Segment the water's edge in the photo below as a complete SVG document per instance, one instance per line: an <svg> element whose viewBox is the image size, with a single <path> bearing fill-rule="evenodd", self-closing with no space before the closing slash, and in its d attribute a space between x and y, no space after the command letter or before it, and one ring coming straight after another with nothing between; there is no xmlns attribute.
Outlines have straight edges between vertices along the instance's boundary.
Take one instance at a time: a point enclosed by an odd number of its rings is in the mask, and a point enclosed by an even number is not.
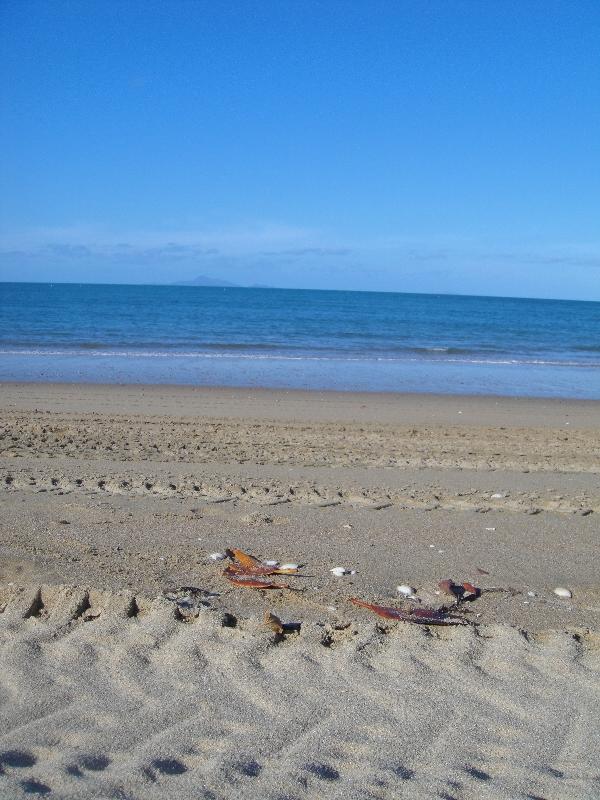
<svg viewBox="0 0 600 800"><path fill-rule="evenodd" d="M151 286L0 284L0 381L114 383L262 387L299 389L582 398L600 398L600 303L454 296Z"/></svg>

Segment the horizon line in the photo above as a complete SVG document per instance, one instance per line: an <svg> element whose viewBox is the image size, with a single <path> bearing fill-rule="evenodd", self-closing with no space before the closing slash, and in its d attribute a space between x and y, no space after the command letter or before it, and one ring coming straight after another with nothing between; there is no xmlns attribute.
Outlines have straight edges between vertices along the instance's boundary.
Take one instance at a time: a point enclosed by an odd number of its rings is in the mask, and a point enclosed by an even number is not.
<svg viewBox="0 0 600 800"><path fill-rule="evenodd" d="M537 297L516 295L490 295L453 292L411 292L396 290L352 289L286 287L232 284L226 285L191 285L187 283L172 282L156 283L120 283L89 281L26 281L4 280L0 279L0 284L7 284L78 286L114 286L137 287L154 287L202 290L233 290L274 291L336 292L345 293L380 294L396 294L438 297L458 297L488 299L527 300L535 300L545 302L559 302L600 303L600 299L560 298Z"/></svg>

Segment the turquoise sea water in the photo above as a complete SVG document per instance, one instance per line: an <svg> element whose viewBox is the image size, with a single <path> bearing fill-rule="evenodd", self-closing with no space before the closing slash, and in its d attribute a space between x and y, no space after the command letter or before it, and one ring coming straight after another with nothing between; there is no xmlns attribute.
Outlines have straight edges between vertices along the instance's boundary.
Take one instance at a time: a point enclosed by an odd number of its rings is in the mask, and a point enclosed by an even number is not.
<svg viewBox="0 0 600 800"><path fill-rule="evenodd" d="M409 391L600 398L600 303L437 295L197 287L0 283L0 380L193 384L387 391Z"/></svg>

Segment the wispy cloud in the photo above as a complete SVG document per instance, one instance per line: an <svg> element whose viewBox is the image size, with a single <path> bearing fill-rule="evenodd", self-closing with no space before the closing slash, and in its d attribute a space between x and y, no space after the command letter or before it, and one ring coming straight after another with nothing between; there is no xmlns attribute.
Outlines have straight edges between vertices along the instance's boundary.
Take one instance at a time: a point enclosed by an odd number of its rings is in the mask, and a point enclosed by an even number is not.
<svg viewBox="0 0 600 800"><path fill-rule="evenodd" d="M338 259L343 260L352 250L319 231L289 225L264 224L208 230L185 230L151 231L135 230L114 232L88 225L56 228L40 228L4 237L0 242L0 262L13 272L19 265L28 266L51 279L63 269L71 276L79 266L82 275L99 274L103 279L121 269L123 277L138 278L144 266L156 280L165 280L193 278L197 272L243 282L260 279L265 282L280 281L286 268L291 272L301 260L305 272L312 272L325 259L332 265Z"/></svg>
<svg viewBox="0 0 600 800"><path fill-rule="evenodd" d="M267 257L294 257L317 256L332 256L336 257L349 255L353 250L349 248L339 247L304 247L284 250L268 251L264 251L259 255Z"/></svg>
<svg viewBox="0 0 600 800"><path fill-rule="evenodd" d="M600 252L596 253L580 253L577 249L576 251L551 253L545 252L519 252L499 253L495 256L498 260L502 260L524 264L555 266L573 266L590 267L595 268L600 267Z"/></svg>
<svg viewBox="0 0 600 800"><path fill-rule="evenodd" d="M192 253L213 250L235 253L246 252L259 253L267 249L299 249L327 244L321 241L321 236L317 231L291 226L266 223L262 225L240 226L209 230L205 229L133 230L116 232L97 226L84 225L40 228L6 234L2 238L2 249L16 249L28 252L35 252L55 246L63 248L72 247L85 247L90 252L100 254L115 253L133 250L144 252Z"/></svg>
<svg viewBox="0 0 600 800"><path fill-rule="evenodd" d="M600 267L600 243L547 245L543 247L486 245L474 238L443 235L424 241L408 236L394 236L366 238L339 237L324 231L280 223L265 223L209 229L130 230L112 231L100 226L82 225L55 227L41 227L5 235L0 238L0 252L6 257L44 257L72 261L88 259L118 261L191 261L221 257L275 260L279 259L334 260L354 256L364 259L371 257L384 263L455 262L561 266Z"/></svg>

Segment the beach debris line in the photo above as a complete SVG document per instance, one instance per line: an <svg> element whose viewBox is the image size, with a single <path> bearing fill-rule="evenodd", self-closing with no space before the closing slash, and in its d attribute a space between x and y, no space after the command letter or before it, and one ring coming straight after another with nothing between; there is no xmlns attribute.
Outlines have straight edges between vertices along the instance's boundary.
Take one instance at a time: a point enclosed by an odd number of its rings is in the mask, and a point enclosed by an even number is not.
<svg viewBox="0 0 600 800"><path fill-rule="evenodd" d="M298 575L299 565L290 563L277 566L278 562L273 560L261 561L253 556L237 548L228 548L225 552L231 563L223 570L223 576L230 582L238 587L262 589L288 589L293 588L286 584L276 583L268 580L268 576L279 575Z"/></svg>
<svg viewBox="0 0 600 800"><path fill-rule="evenodd" d="M299 565L294 563L288 563L278 566L271 561L269 563L263 562L239 549L232 548L226 550L226 554L231 560L231 565L227 568L231 571L248 575L261 575L296 574L299 569Z"/></svg>
<svg viewBox="0 0 600 800"><path fill-rule="evenodd" d="M442 626L457 625L464 625L470 623L464 618L453 615L444 607L439 609L423 608L414 608L407 611L401 609L369 603L358 598L350 598L350 602L357 606L367 609L378 615L387 619L398 620L411 623L425 625L438 625Z"/></svg>

